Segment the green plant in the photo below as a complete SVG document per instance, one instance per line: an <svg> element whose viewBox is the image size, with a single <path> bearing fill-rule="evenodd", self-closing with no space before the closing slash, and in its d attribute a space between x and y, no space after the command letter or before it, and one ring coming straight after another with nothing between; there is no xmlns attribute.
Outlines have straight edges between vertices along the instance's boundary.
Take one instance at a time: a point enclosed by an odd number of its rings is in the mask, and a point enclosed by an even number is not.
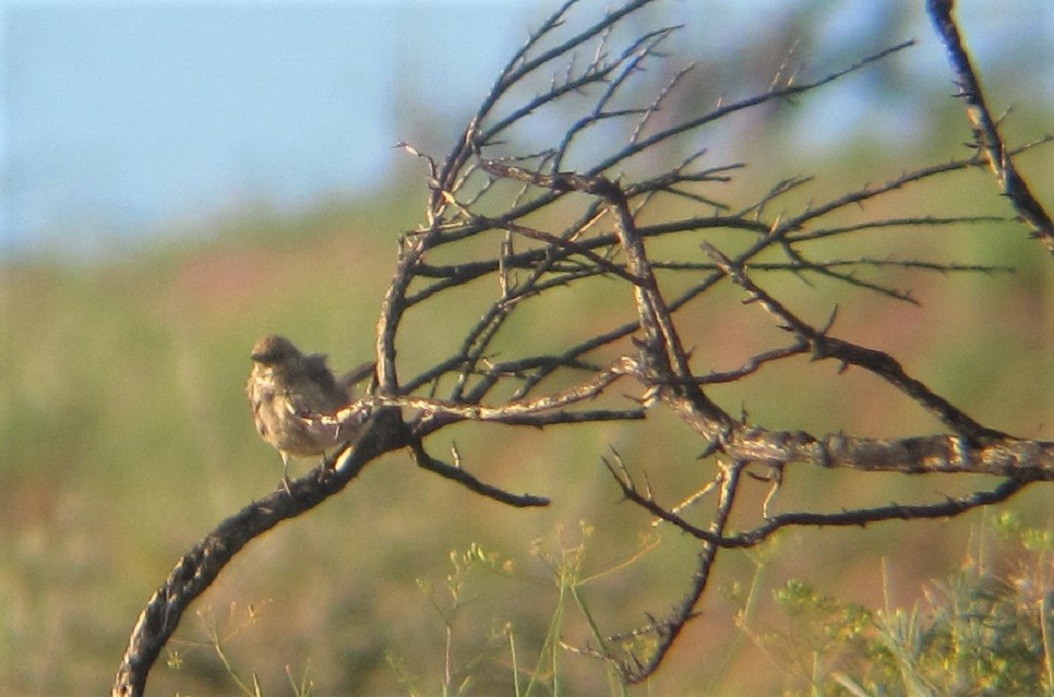
<svg viewBox="0 0 1054 697"><path fill-rule="evenodd" d="M449 556L452 569L439 585L420 578L417 583L443 627L443 650L442 679L423 677L411 665L413 659L401 651L389 650L385 656L402 686L413 697L436 694L446 697L463 697L473 694L489 694L485 674L496 665L507 674L504 684L516 697L569 694L565 682L567 656L602 657L613 641L636 646L641 640L640 636L604 637L586 595L588 587L637 563L660 543L657 536L646 536L630 555L602 569L589 571L586 555L593 532L591 524L581 522L575 542L566 542L561 529L551 538L535 540L527 552L542 574L524 572L525 565L473 542L463 551L452 551ZM544 595L549 584L555 591L547 624L539 631L521 626L516 618L520 598L526 593ZM603 669L608 693L616 697L627 694L614 666L608 665ZM583 649L564 640L566 632L584 632L592 649ZM481 645L477 639L481 623L487 625L486 641ZM508 581L495 589L494 580ZM438 691L427 687L439 683Z"/></svg>
<svg viewBox="0 0 1054 697"><path fill-rule="evenodd" d="M998 553L1007 568L1000 572L978 560L978 554L968 557L960 570L945 580L931 583L924 589L925 602L916 602L912 607L871 609L841 601L809 584L792 580L774 596L791 620L791 628L771 636L771 644L796 647L784 663L791 681L810 685L794 695L933 697L949 695L1054 695L1050 634L1051 600L1054 596L1054 569L1050 561L1051 530L1024 527L1012 514L1005 514L992 526L999 539ZM793 656L810 656L811 672L805 674Z"/></svg>

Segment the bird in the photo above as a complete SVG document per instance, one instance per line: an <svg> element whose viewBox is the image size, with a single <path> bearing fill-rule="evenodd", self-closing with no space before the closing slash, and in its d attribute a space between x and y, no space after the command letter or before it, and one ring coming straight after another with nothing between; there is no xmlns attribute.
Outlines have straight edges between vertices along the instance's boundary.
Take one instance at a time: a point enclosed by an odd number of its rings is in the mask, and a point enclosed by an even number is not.
<svg viewBox="0 0 1054 697"><path fill-rule="evenodd" d="M283 460L283 487L291 494L288 475L290 457L325 457L326 452L355 438L359 432L358 424L324 423L316 417L333 414L353 401L353 384L373 372L373 363L366 363L339 379L329 368L324 354L304 354L287 338L270 333L256 342L251 351L252 366L246 386L246 392L256 428L263 440L278 450Z"/></svg>

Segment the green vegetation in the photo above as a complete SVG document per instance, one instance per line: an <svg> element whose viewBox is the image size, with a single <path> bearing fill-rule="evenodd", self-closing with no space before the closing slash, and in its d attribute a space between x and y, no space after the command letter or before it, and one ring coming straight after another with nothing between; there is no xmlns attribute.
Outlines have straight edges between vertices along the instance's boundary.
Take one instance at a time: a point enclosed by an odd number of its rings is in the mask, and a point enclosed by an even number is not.
<svg viewBox="0 0 1054 697"><path fill-rule="evenodd" d="M779 650L797 684L809 687L792 691L796 695L859 697L866 695L925 697L940 695L1054 695L1054 646L1050 635L1054 592L1051 558L1053 547L1050 529L1027 529L1015 515L1003 514L992 527L999 535L999 544L983 556L996 552L995 560L969 555L960 569L942 582L926 583L923 598L906 609L895 607L869 608L841 601L812 585L793 581L775 593L790 619L790 628L764 636L764 643L773 651Z"/></svg>
<svg viewBox="0 0 1054 697"><path fill-rule="evenodd" d="M739 607L736 635L724 655L733 656L749 643L756 647L784 695L822 697L922 697L971 694L1022 695L1054 694L1054 645L1051 638L1054 540L1049 529L1026 528L1017 515L1006 513L976 529L974 549L945 581L923 583L922 596L906 609L891 604L889 587L881 608L837 599L835 591L794 579L770 592L779 611L760 618L755 608L761 576L770 559L755 557L758 571L747 594L738 582L727 588L726 598ZM558 537L533 543L526 565L472 543L463 551L450 551L447 576L416 579L426 611L420 632L434 646L433 655L416 655L408 649L390 648L384 656L399 685L388 688L393 695L458 697L474 694L542 695L579 694L567 678L574 672L567 664L581 652L561 639L580 625L595 648L606 642L586 598L590 587L605 575L620 572L644 560L660 539L643 540L637 553L610 568L587 577L585 568L593 530L581 525L573 544ZM176 674L202 655L213 654L225 671L228 688L250 697L290 693L299 697L317 694L311 666L285 668L287 687L264 689L255 670L248 679L228 656L227 646L259 629L256 620L273 608L232 605L221 622L210 608L197 613L199 640L184 640L168 654L168 668ZM537 589L549 580L557 592L548 602L550 624L543 636L518 624L515 598L526 588ZM592 686L590 694L630 695L612 671L606 687ZM724 694L711 683L710 689L691 689L690 694ZM894 566L883 562L883 584Z"/></svg>
<svg viewBox="0 0 1054 697"><path fill-rule="evenodd" d="M693 543L618 502L600 458L612 446L642 471L663 469L687 491L699 482L698 443L676 419L659 417L662 436L644 442L636 425L595 425L571 432L460 427L456 443L467 469L508 489L553 496L547 511L510 510L414 468L402 454L377 462L335 501L251 544L206 595L197 617L187 617L167 662L154 672L150 692L157 695L284 694L568 694L772 694L783 688L806 694L970 694L962 684L1002 695L1049 684L1049 641L1036 608L1050 590L1047 552L1034 550L1032 587L978 559L954 580L929 587L927 606L913 592L954 565L978 519L783 534L765 557L726 558L721 580L730 590L747 579L749 590L712 598L678 653L648 686L622 689L585 649L678 597ZM371 355L373 325L395 255L394 237L410 226L423 190L404 186L364 204L329 204L292 220L264 214L223 225L215 237L140 249L125 258L73 264L48 259L8 263L0 272L1 364L6 368L0 401L0 608L0 694L105 694L135 618L150 594L185 550L223 518L279 485L281 461L253 432L242 390L252 341L271 330L287 334L308 350L328 351L336 368L347 368ZM919 309L853 290L806 286L795 277L766 280L798 287L803 307L846 301L839 320L847 332L890 351L969 412L1013 433L1037 435L1050 427L1054 374L1049 287L1033 269L1048 262L1019 227L1009 224L981 229L891 232L873 243L878 256L909 248L960 261L976 261L998 244L1020 266L1017 275L903 275L923 307ZM893 435L931 430L926 415L894 407L875 383L852 371L831 386L832 367L803 362L797 385L762 374L748 384L715 389L716 398L787 426ZM750 342L760 328L729 325L720 303L738 297L727 294L701 307L695 357L717 368L731 367L724 342ZM435 343L455 341L474 311L468 302L427 321L399 349L409 366L424 366ZM789 471L786 496L836 506L844 480L836 472ZM871 480L876 503L956 490L955 481L888 476ZM794 666L753 633L759 617L772 617L780 606L790 609L798 651ZM981 176L931 191L954 206L970 198L999 204ZM606 312L605 287L594 298L572 298L547 330ZM1021 520L1048 525L1049 491L1039 487L1014 502ZM884 557L905 599L882 607L885 584L874 583L874 560ZM819 186L839 187L861 162L837 162ZM872 159L860 181L901 170Z"/></svg>

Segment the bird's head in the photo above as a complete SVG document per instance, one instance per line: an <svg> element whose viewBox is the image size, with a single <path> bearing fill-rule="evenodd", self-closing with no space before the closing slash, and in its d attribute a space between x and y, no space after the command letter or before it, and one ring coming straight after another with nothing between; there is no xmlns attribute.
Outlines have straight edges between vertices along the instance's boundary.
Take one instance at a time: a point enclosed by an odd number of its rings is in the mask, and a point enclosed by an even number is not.
<svg viewBox="0 0 1054 697"><path fill-rule="evenodd" d="M251 359L255 362L267 366L290 365L296 363L303 356L293 343L284 337L272 334L264 337L255 343L251 352Z"/></svg>

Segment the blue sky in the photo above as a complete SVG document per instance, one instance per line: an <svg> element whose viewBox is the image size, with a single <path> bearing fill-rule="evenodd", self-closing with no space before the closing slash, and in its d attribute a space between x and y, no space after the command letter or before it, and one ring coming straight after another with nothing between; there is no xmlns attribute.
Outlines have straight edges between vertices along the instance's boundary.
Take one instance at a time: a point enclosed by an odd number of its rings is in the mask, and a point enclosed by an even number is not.
<svg viewBox="0 0 1054 697"><path fill-rule="evenodd" d="M326 195L365 192L389 175L399 154L392 147L411 123L448 124L476 104L509 54L556 2L544 0L404 0L224 2L98 1L41 2L0 0L0 174L0 255L58 246L77 253L144 233L180 229L259 202L290 211ZM674 0L671 4L683 19L707 26L711 50L728 51L720 42L766 28L757 18L776 21L789 0ZM834 37L851 34L840 26L865 21L872 0L841 0L823 17ZM998 36L987 0L960 0L960 14ZM1050 0L1001 0L1003 14L1037 6L1040 25L1052 28ZM411 102L429 113L403 113ZM584 0L602 10L610 3ZM983 47L983 34L971 38Z"/></svg>
<svg viewBox="0 0 1054 697"><path fill-rule="evenodd" d="M482 92L493 75L508 31L525 23L506 11L485 39L454 51L439 38L457 35L458 25L477 14L471 5L348 3L84 3L8 3L2 8L4 53L2 130L4 205L0 243L9 250L29 247L54 236L91 245L93 239L173 224L262 199L287 207L329 192L358 190L382 178L392 162L391 146L399 139L396 90L405 83L440 113ZM429 52L443 56L441 62L425 60Z"/></svg>

